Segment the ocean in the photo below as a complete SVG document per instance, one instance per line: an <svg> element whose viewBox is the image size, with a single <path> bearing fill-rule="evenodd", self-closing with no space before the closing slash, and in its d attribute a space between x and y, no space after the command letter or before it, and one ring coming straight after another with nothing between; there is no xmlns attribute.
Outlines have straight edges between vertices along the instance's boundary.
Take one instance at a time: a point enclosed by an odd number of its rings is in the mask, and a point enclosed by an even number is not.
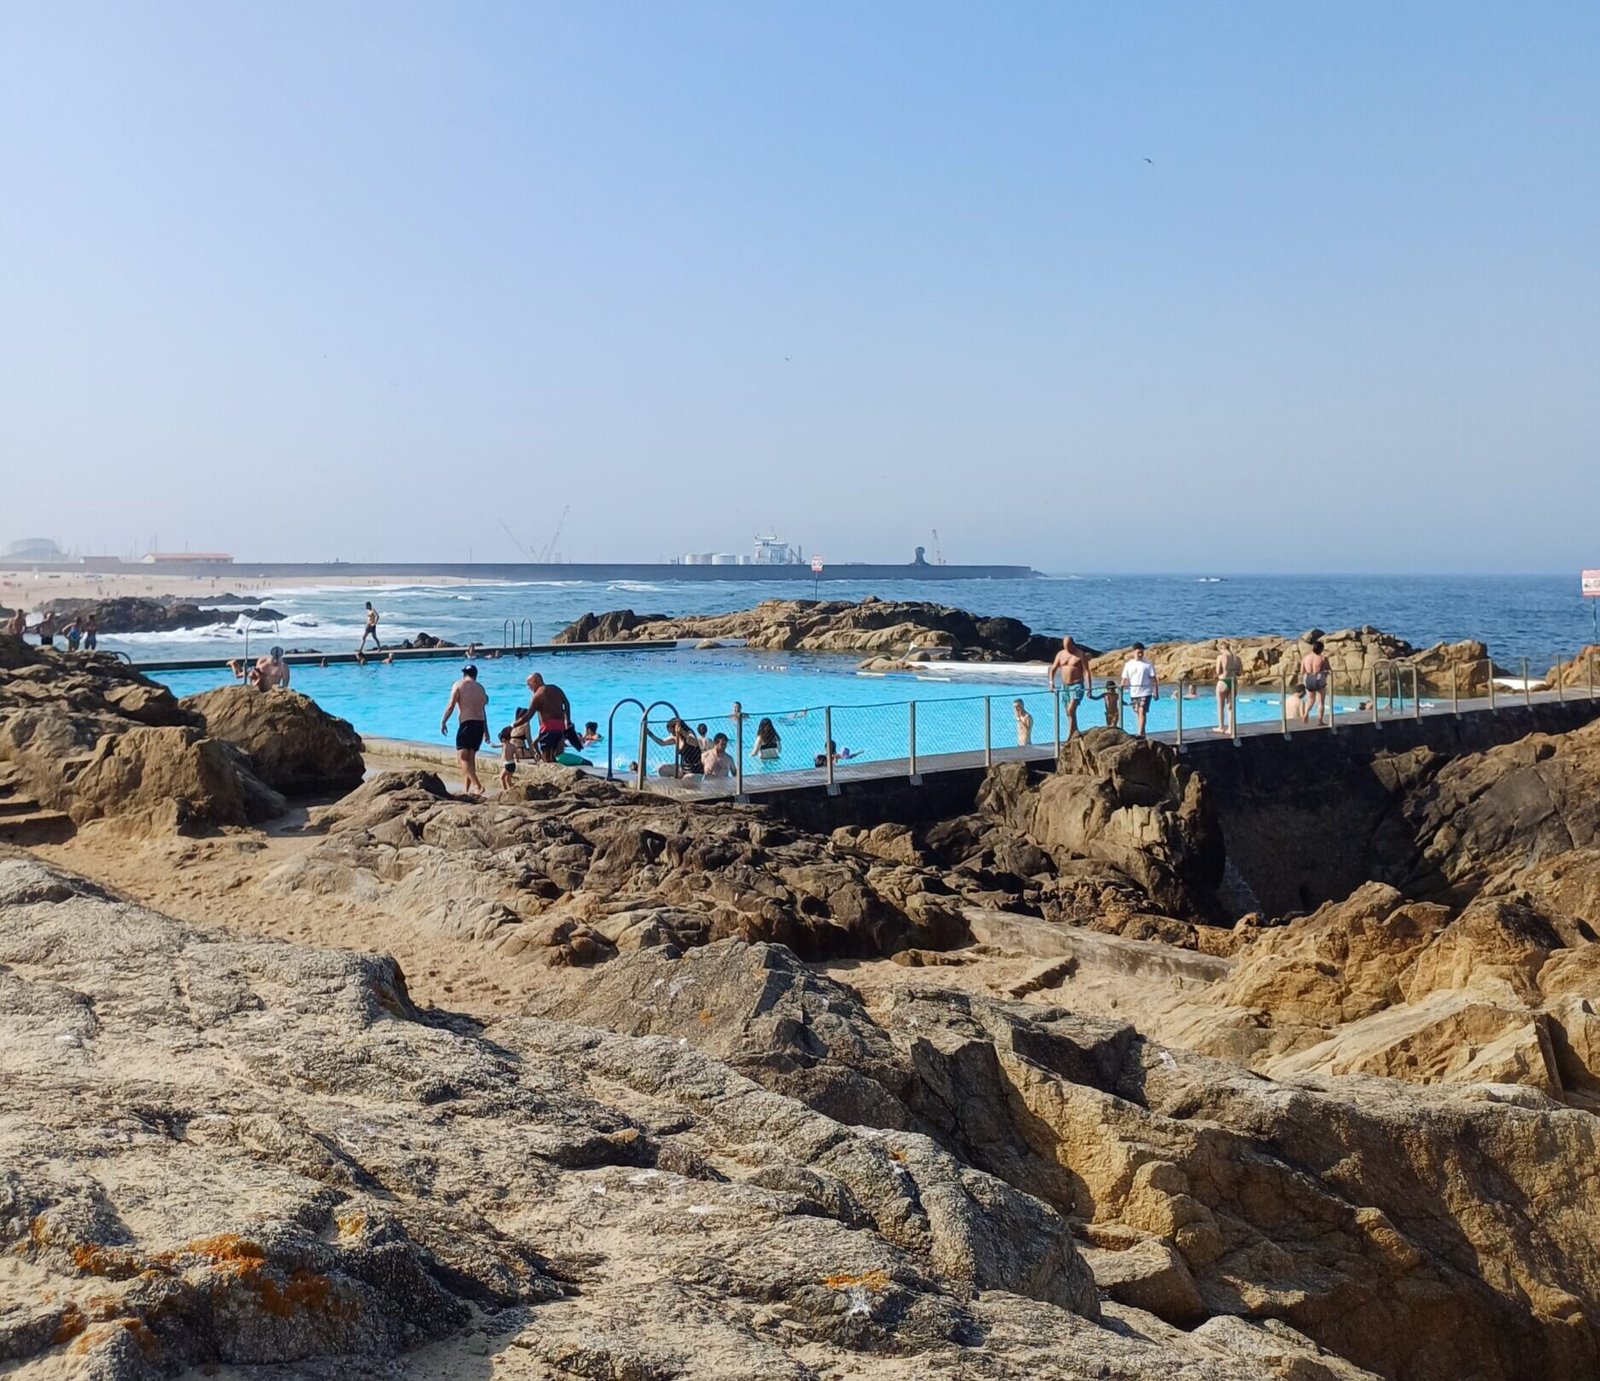
<svg viewBox="0 0 1600 1381"><path fill-rule="evenodd" d="M1580 597L1577 576L1238 576L1203 574L1063 576L1017 581L822 583L819 595L829 599L859 599L866 596L956 604L984 615L1009 615L1048 635L1069 632L1093 648L1235 634L1297 635L1314 626L1327 630L1370 624L1420 645L1466 638L1480 639L1503 666L1527 656L1531 668L1544 669L1593 639L1591 601ZM690 614L736 610L771 597L811 597L810 582L783 587L747 582L571 582L458 586L407 584L361 589L327 586L256 590L286 620L249 631L251 651L264 641L307 650L334 651L353 648L361 633L363 601L370 598L381 612L385 643L425 632L455 642L500 645L508 631L518 640L546 641L583 612L630 608L639 613ZM103 647L124 650L137 661L240 654L246 637L241 605L204 630L102 637ZM217 582L218 595L238 588L223 577Z"/></svg>

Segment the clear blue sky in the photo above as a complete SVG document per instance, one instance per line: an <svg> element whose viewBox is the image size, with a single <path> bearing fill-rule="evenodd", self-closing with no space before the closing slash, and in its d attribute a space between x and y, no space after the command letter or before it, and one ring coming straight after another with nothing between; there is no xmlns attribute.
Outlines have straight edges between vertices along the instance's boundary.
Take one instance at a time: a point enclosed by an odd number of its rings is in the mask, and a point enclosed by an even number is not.
<svg viewBox="0 0 1600 1381"><path fill-rule="evenodd" d="M189 547L289 559L517 559L497 517L537 549L571 502L559 549L572 561L745 549L769 526L833 559L903 559L937 527L949 560L1020 560L1051 570L1563 570L1600 562L1594 471L1600 452L1600 5L1577 3L1076 4L806 3L18 3L0 6L0 540L40 533L89 551Z"/></svg>

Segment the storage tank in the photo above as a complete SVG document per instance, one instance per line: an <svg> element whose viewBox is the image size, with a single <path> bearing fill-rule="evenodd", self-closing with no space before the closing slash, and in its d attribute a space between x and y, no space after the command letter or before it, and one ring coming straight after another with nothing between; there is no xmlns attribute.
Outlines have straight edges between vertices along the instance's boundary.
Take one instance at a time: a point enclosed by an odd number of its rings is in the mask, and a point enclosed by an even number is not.
<svg viewBox="0 0 1600 1381"><path fill-rule="evenodd" d="M684 556L683 563L687 565L706 565L714 563L711 553L701 553L689 553Z"/></svg>
<svg viewBox="0 0 1600 1381"><path fill-rule="evenodd" d="M710 560L710 564L719 566L724 565L734 565L738 564L738 559L736 555L728 553L719 553L711 556Z"/></svg>

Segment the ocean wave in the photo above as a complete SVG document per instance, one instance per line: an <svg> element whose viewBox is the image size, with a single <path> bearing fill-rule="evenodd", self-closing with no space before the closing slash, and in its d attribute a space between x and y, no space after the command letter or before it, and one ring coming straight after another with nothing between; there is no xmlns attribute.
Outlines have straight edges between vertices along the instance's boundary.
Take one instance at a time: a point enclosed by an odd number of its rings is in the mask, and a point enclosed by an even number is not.
<svg viewBox="0 0 1600 1381"><path fill-rule="evenodd" d="M610 582L607 589L641 593L665 593L664 587L649 583L624 580Z"/></svg>

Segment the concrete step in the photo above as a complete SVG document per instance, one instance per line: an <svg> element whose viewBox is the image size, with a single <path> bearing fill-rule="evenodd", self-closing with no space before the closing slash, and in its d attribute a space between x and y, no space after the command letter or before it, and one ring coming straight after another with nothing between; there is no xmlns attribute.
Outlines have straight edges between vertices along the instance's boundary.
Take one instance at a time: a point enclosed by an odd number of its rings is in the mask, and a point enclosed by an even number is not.
<svg viewBox="0 0 1600 1381"><path fill-rule="evenodd" d="M36 809L26 815L0 816L0 843L26 847L39 844L64 842L75 834L75 826L69 816L59 811Z"/></svg>

